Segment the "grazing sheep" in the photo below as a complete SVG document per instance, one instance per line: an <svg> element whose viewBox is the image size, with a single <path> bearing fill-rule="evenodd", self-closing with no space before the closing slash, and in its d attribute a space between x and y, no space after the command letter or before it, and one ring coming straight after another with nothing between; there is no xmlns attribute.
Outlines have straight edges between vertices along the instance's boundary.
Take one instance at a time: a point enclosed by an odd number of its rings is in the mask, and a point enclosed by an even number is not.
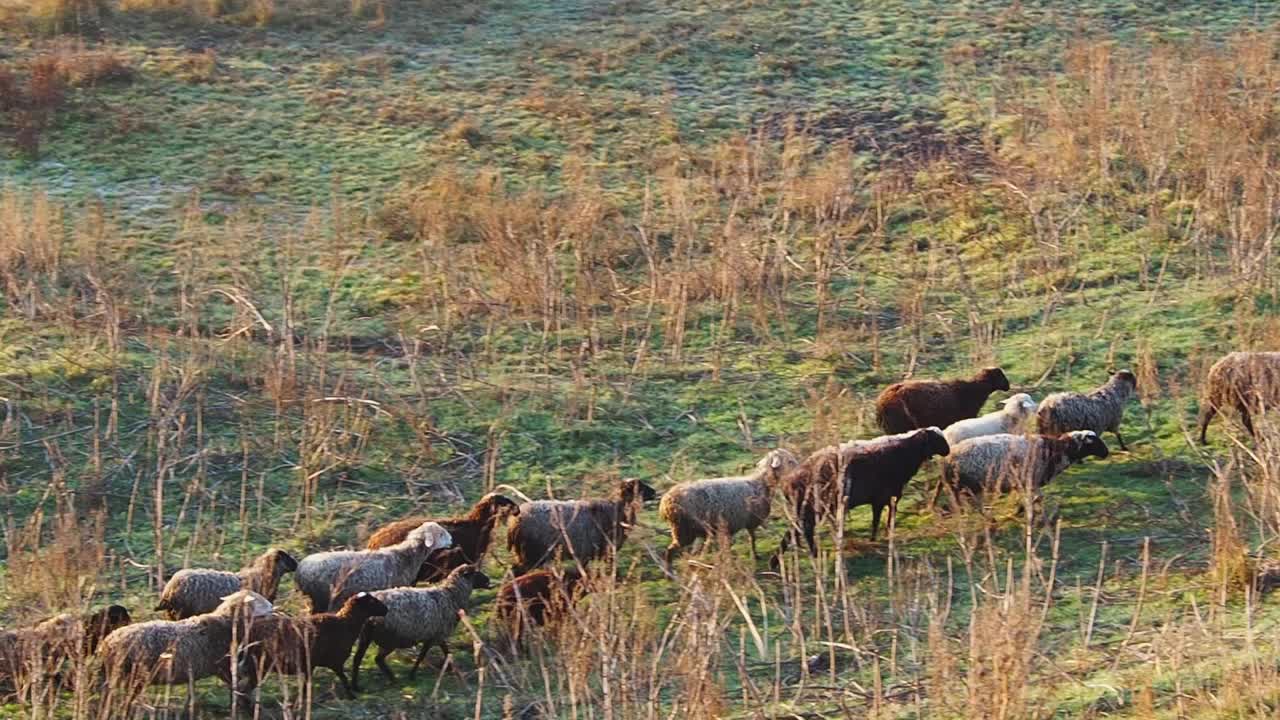
<svg viewBox="0 0 1280 720"><path fill-rule="evenodd" d="M975 417L992 392L1010 390L1009 380L999 367L984 368L971 379L956 379L945 381L927 380L896 383L882 392L876 402L877 422L886 434L896 434L932 426L944 428L964 419Z"/></svg>
<svg viewBox="0 0 1280 720"><path fill-rule="evenodd" d="M1116 436L1121 450L1128 450L1119 432L1125 405L1134 394L1137 380L1134 374L1126 369L1114 373L1106 383L1089 393L1061 392L1049 395L1040 403L1038 411L1038 432L1045 435L1059 435L1072 431L1091 430L1100 436L1107 430Z"/></svg>
<svg viewBox="0 0 1280 720"><path fill-rule="evenodd" d="M236 573L207 569L182 569L171 576L164 588L159 602L155 609L164 612L170 620L178 620L210 612L220 604L222 598L244 588L258 593L274 603L277 592L279 581L282 576L297 569L298 563L291 555L283 550L273 548L262 554L250 565Z"/></svg>
<svg viewBox="0 0 1280 720"><path fill-rule="evenodd" d="M490 493L481 498L465 515L434 520L448 531L454 546L433 554L424 563L417 578L417 582L435 582L444 578L455 568L465 564L481 564L490 544L493 528L504 513L519 514L518 504L499 493ZM388 524L374 532L367 542L367 549L378 549L398 543L405 539L410 531L432 518L426 517L413 517Z"/></svg>
<svg viewBox="0 0 1280 720"><path fill-rule="evenodd" d="M904 433L886 436L867 441L852 441L816 452L783 480L784 491L793 503L793 508L811 555L817 554L814 531L819 518L833 518L843 496L843 512L862 505L872 505L871 540L875 540L883 509L889 507L889 525L893 524L897 503L906 485L929 457L948 455L949 446L941 430L935 426ZM794 527L779 547L780 556L796 538ZM842 463L845 471L840 482L835 479Z"/></svg>
<svg viewBox="0 0 1280 720"><path fill-rule="evenodd" d="M666 562L669 568L676 553L701 538L708 537L722 529L730 536L744 529L750 537L752 558L756 557L756 529L763 525L770 515L772 493L782 477L799 463L796 457L786 449L775 449L757 463L754 471L749 475L696 480L676 484L664 494L659 505L659 514L671 527L672 539L666 551Z"/></svg>
<svg viewBox="0 0 1280 720"><path fill-rule="evenodd" d="M636 479L621 481L613 499L561 501L547 500L523 503L519 515L509 519L507 541L516 561L513 569L516 575L521 575L561 555L568 555L584 566L592 560L621 545L629 528L634 524L637 504L652 500L656 494L652 487Z"/></svg>
<svg viewBox="0 0 1280 720"><path fill-rule="evenodd" d="M495 613L507 629L512 641L517 645L521 644L526 627L541 627L558 619L583 595L588 591L581 572L575 568L557 569L536 570L508 581L502 585L497 595Z"/></svg>
<svg viewBox="0 0 1280 720"><path fill-rule="evenodd" d="M1202 396L1199 423L1201 444L1207 444L1207 429L1215 414L1234 408L1247 432L1255 434L1253 416L1258 415L1270 408L1280 407L1280 352L1232 352L1217 361L1208 372Z"/></svg>
<svg viewBox="0 0 1280 720"><path fill-rule="evenodd" d="M227 597L213 612L177 621L159 620L128 625L113 631L102 640L98 650L111 687L152 684L183 684L216 675L229 684L231 679L227 659L234 637L244 638L246 625L272 612L272 604L259 594L248 590L241 590Z"/></svg>
<svg viewBox="0 0 1280 720"><path fill-rule="evenodd" d="M54 677L65 659L91 656L104 637L116 629L130 624L132 619L127 609L119 605L113 605L82 617L64 613L41 621L29 627L0 632L0 683L12 683L16 690L28 672L38 665L45 677Z"/></svg>
<svg viewBox="0 0 1280 720"><path fill-rule="evenodd" d="M374 661L388 679L394 682L396 678L386 663L387 656L395 650L420 645L420 650L409 674L412 680L430 648L438 645L448 657L449 651L447 641L459 621L459 612L465 610L473 590L491 588L490 579L473 565L464 565L453 570L443 582L424 588L403 587L372 593L388 608L385 616L372 619L364 626L354 658L352 672L352 687L358 691L358 674L365 652L371 643L379 646Z"/></svg>
<svg viewBox="0 0 1280 720"><path fill-rule="evenodd" d="M953 446L965 440L986 435L1003 434L1015 434L1021 431L1027 422L1034 414L1038 405L1027 393L1017 393L1003 402L1001 410L983 415L979 417L959 421L947 427L943 431L949 445Z"/></svg>
<svg viewBox="0 0 1280 720"><path fill-rule="evenodd" d="M325 612L331 605L339 606L355 594L411 584L415 581L425 560L432 552L450 546L452 536L436 522L425 522L410 532L404 540L394 545L376 550L323 552L307 556L297 565L296 578L299 589L310 599L312 613Z"/></svg>
<svg viewBox="0 0 1280 720"><path fill-rule="evenodd" d="M241 692L249 693L272 672L288 675L305 675L309 680L315 669L321 667L329 668L338 678L348 697L354 698L355 694L345 672L344 666L366 622L371 618L386 616L388 607L371 593L361 592L348 599L337 612L312 614L304 617L271 616L260 619L250 626L244 643L245 651L241 658Z"/></svg>
<svg viewBox="0 0 1280 720"><path fill-rule="evenodd" d="M942 464L943 484L953 491L966 491L977 497L989 486L1005 493L1025 486L1036 492L1072 464L1091 456L1106 458L1109 454L1108 448L1094 431L1084 429L1057 436L1004 434L978 437L959 443Z"/></svg>

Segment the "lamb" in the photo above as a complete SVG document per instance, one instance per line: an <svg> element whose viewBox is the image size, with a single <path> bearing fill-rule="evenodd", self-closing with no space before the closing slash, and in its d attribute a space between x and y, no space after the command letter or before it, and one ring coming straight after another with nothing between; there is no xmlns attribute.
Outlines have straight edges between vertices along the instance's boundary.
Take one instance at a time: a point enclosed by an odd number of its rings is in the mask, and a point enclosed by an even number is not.
<svg viewBox="0 0 1280 720"><path fill-rule="evenodd" d="M481 564L490 544L493 528L505 513L519 514L518 504L499 493L490 493L481 498L466 515L434 520L449 532L454 546L431 555L423 565L416 582L436 582L447 576L453 569L464 564ZM385 525L373 533L367 544L367 549L379 549L403 541L412 529L431 519L426 517L413 517Z"/></svg>
<svg viewBox="0 0 1280 720"><path fill-rule="evenodd" d="M212 612L177 621L159 620L134 624L114 630L102 640L97 652L107 672L109 686L119 687L134 683L179 685L216 675L229 684L231 680L229 664L226 660L234 638L244 638L246 625L272 612L272 604L257 592L241 590L230 595Z"/></svg>
<svg viewBox="0 0 1280 720"><path fill-rule="evenodd" d="M964 419L975 417L992 392L1010 390L1010 384L1003 371L998 366L982 369L971 379L909 381L894 384L882 392L876 402L877 422L886 434L897 434L932 426L944 428Z"/></svg>
<svg viewBox="0 0 1280 720"><path fill-rule="evenodd" d="M65 613L41 621L29 627L0 632L0 682L12 682L16 688L21 685L21 680L37 663L47 678L55 675L65 659L91 656L103 638L116 629L130 624L132 619L127 609L119 605L112 605L83 617Z"/></svg>
<svg viewBox="0 0 1280 720"><path fill-rule="evenodd" d="M273 548L260 555L253 563L236 573L207 569L183 569L171 576L164 588L156 610L164 611L169 620L178 620L210 612L220 604L222 598L244 588L258 593L274 603L280 578L285 574L296 570L299 564L292 556L283 550Z"/></svg>
<svg viewBox="0 0 1280 720"><path fill-rule="evenodd" d="M897 502L906 485L925 461L934 456L947 456L949 446L941 430L935 426L865 441L854 441L817 451L783 480L784 493L792 500L796 518L812 555L817 553L814 532L818 518L833 517L843 495L843 512L862 505L872 505L871 540L875 540L884 508L889 507L889 526L893 524ZM795 539L794 527L779 547L780 556ZM844 467L843 477L837 482L838 469L842 463Z"/></svg>
<svg viewBox="0 0 1280 720"><path fill-rule="evenodd" d="M395 650L420 645L420 650L409 674L412 680L431 647L439 646L447 657L450 653L447 641L458 623L460 611L465 610L473 590L491 588L490 579L473 565L464 565L453 570L443 582L424 588L403 587L372 593L388 608L385 616L372 619L364 626L354 658L352 672L352 688L358 690L358 674L367 648L372 643L378 646L375 663L388 679L394 682L396 677L386 663L387 656Z"/></svg>
<svg viewBox="0 0 1280 720"><path fill-rule="evenodd" d="M652 487L636 479L628 479L621 482L612 499L562 501L548 500L528 502L521 505L519 515L509 519L507 541L515 560L514 573L520 575L566 553L583 565L621 545L630 527L634 524L637 505L654 499L656 493Z"/></svg>
<svg viewBox="0 0 1280 720"><path fill-rule="evenodd" d="M1091 430L1100 436L1107 430L1116 436L1121 450L1128 450L1119 432L1125 405L1136 390L1136 376L1127 369L1113 374L1105 384L1086 394L1070 392L1052 393L1041 402L1038 411L1038 432L1045 435L1059 435L1072 431Z"/></svg>
<svg viewBox="0 0 1280 720"><path fill-rule="evenodd" d="M272 672L289 675L305 675L309 681L315 669L321 667L329 668L338 678L348 697L354 698L355 694L345 672L344 666L366 622L372 618L385 616L389 610L383 602L368 592L361 592L349 598L336 613L319 613L297 618L278 615L262 618L250 626L244 644L245 650L239 661L242 665L240 691L247 693L257 686L260 680Z"/></svg>
<svg viewBox="0 0 1280 720"><path fill-rule="evenodd" d="M796 457L786 449L775 449L757 463L754 471L750 475L695 480L677 484L664 494L659 505L659 514L671 527L672 539L666 551L666 562L669 568L676 552L723 529L730 538L739 531L745 530L750 537L752 558L756 557L756 529L763 525L770 515L772 493L782 477L799 463Z"/></svg>
<svg viewBox="0 0 1280 720"><path fill-rule="evenodd" d="M1027 393L1018 393L1005 400L1002 404L1002 409L976 418L961 420L946 427L944 433L949 445L953 446L965 440L986 435L1019 433L1027 421L1036 412L1037 404Z"/></svg>
<svg viewBox="0 0 1280 720"><path fill-rule="evenodd" d="M449 532L435 522L425 522L410 532L404 540L394 545L376 550L323 552L305 556L298 566L296 577L298 588L309 598L312 613L326 612L330 606L340 606L349 598L362 591L372 591L413 584L424 562L432 552L450 546L451 538Z"/></svg>
<svg viewBox="0 0 1280 720"><path fill-rule="evenodd" d="M1207 428L1216 414L1233 408L1238 412L1242 424L1250 435L1255 435L1253 416L1280 405L1280 352L1232 352L1217 361L1208 372L1202 396L1199 421L1200 439L1201 444L1207 444Z"/></svg>
<svg viewBox="0 0 1280 720"><path fill-rule="evenodd" d="M583 574L574 567L562 570L539 569L515 578L503 584L497 595L495 613L507 629L509 636L516 645L521 644L525 629L529 627L540 627L557 620L588 590Z"/></svg>
<svg viewBox="0 0 1280 720"><path fill-rule="evenodd" d="M993 487L1002 492L1025 487L1037 492L1070 465L1091 456L1105 459L1110 454L1107 446L1093 430L1083 430L1057 436L1000 434L974 438L958 444L942 465L943 484L953 491L966 491L977 497L988 487Z"/></svg>

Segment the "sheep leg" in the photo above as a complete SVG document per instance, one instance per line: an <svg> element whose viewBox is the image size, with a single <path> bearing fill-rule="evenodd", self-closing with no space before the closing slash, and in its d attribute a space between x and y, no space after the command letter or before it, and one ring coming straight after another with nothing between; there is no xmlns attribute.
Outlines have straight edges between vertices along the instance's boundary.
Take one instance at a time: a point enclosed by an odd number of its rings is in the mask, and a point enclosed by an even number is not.
<svg viewBox="0 0 1280 720"><path fill-rule="evenodd" d="M810 553L811 557L817 557L817 552L815 536L816 522L816 514L813 507L805 508L803 521L804 525L803 528L804 534Z"/></svg>
<svg viewBox="0 0 1280 720"><path fill-rule="evenodd" d="M882 512L884 508L883 504L873 503L872 506L872 512L871 533L870 537L872 542L875 541L878 529L881 519Z"/></svg>
<svg viewBox="0 0 1280 720"><path fill-rule="evenodd" d="M1200 444L1207 445L1207 430L1209 425L1216 413L1216 407L1211 403L1206 403L1201 411L1201 415L1199 420Z"/></svg>
<svg viewBox="0 0 1280 720"><path fill-rule="evenodd" d="M1241 418L1241 421L1247 432L1252 436L1256 437L1255 430L1253 425L1248 407L1244 403L1240 403L1237 408Z"/></svg>
<svg viewBox="0 0 1280 720"><path fill-rule="evenodd" d="M666 568L670 573L673 569L673 563L674 559L681 547L677 540L673 539L667 547L664 555Z"/></svg>
<svg viewBox="0 0 1280 720"><path fill-rule="evenodd" d="M1119 443L1120 450L1127 452L1129 451L1117 427L1112 429L1111 431L1116 437Z"/></svg>
<svg viewBox="0 0 1280 720"><path fill-rule="evenodd" d="M758 561L757 555L756 538L755 529L748 529L747 531L749 536L750 544L750 551L753 564Z"/></svg>
<svg viewBox="0 0 1280 720"><path fill-rule="evenodd" d="M342 688L348 699L356 699L356 690L347 677L341 665L331 668L339 680Z"/></svg>
<svg viewBox="0 0 1280 720"><path fill-rule="evenodd" d="M429 651L432 646L428 643L424 642L412 666L408 676L411 681L415 677L420 665L424 660ZM446 657L448 653L446 646Z"/></svg>
<svg viewBox="0 0 1280 720"><path fill-rule="evenodd" d="M396 682L396 677L385 660L391 651L381 647L375 657L375 663L387 678L391 682Z"/></svg>
<svg viewBox="0 0 1280 720"><path fill-rule="evenodd" d="M365 654L371 642L372 638L371 634L366 630L361 633L353 661L352 666L351 686L354 692L359 692L359 671Z"/></svg>

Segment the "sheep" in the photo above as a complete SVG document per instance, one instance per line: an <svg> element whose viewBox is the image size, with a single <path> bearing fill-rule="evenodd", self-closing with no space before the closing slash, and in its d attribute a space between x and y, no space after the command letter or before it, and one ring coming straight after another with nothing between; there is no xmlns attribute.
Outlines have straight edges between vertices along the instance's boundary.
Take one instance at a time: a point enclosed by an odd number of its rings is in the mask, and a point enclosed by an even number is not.
<svg viewBox="0 0 1280 720"><path fill-rule="evenodd" d="M1061 392L1049 395L1039 404L1037 428L1039 433L1045 435L1059 435L1072 431L1091 430L1100 436L1107 430L1116 436L1121 450L1129 451L1119 432L1125 405L1136 391L1136 376L1126 369L1113 374L1107 382L1089 393Z"/></svg>
<svg viewBox="0 0 1280 720"><path fill-rule="evenodd" d="M244 638L246 625L272 612L272 604L261 595L249 590L241 590L228 596L212 612L177 621L159 620L133 624L114 630L102 640L96 652L108 674L108 685L115 687L136 683L178 685L217 675L230 685L231 680L229 664L226 660L234 638Z"/></svg>
<svg viewBox="0 0 1280 720"><path fill-rule="evenodd" d="M628 479L621 482L613 499L561 501L547 500L522 503L519 514L508 520L507 542L516 562L512 569L516 575L520 575L566 553L584 566L592 560L621 545L629 528L634 524L637 505L654 499L656 493L652 487L636 479Z"/></svg>
<svg viewBox="0 0 1280 720"><path fill-rule="evenodd" d="M1233 408L1238 412L1242 424L1250 435L1255 435L1253 416L1280 405L1280 352L1232 352L1218 360L1208 371L1202 396L1199 421L1200 443L1207 444L1207 428L1216 414Z"/></svg>
<svg viewBox="0 0 1280 720"><path fill-rule="evenodd" d="M291 555L283 550L273 548L260 555L253 563L236 573L207 569L183 569L171 576L163 589L160 601L154 609L164 611L169 620L178 620L210 612L220 604L222 598L243 588L255 591L270 601L275 602L280 577L297 569L298 563Z"/></svg>
<svg viewBox="0 0 1280 720"><path fill-rule="evenodd" d="M505 513L519 514L518 504L499 493L490 493L481 498L466 515L434 520L450 533L454 546L431 555L423 565L416 582L435 582L444 578L455 568L464 564L481 564L489 546L494 526ZM385 525L373 533L367 543L367 549L379 549L402 541L412 529L431 519L426 517L413 517Z"/></svg>
<svg viewBox="0 0 1280 720"><path fill-rule="evenodd" d="M127 609L119 605L111 605L101 610L82 616L65 613L40 621L29 627L0 632L0 682L12 682L17 687L24 676L38 664L46 677L54 676L65 659L91 656L103 638L116 629L130 624L132 619Z"/></svg>
<svg viewBox="0 0 1280 720"><path fill-rule="evenodd" d="M695 480L676 484L664 494L659 504L659 514L671 527L672 539L665 553L668 568L679 550L722 529L731 536L744 529L750 537L752 559L756 557L756 530L770 517L772 492L783 476L798 464L796 457L786 449L775 449L757 463L750 475Z"/></svg>
<svg viewBox="0 0 1280 720"><path fill-rule="evenodd" d="M999 434L973 438L957 445L942 465L943 484L953 492L964 490L978 497L986 487L993 487L1002 492L1024 487L1036 492L1072 464L1091 456L1107 458L1110 450L1093 430L1082 430L1056 436Z"/></svg>
<svg viewBox="0 0 1280 720"><path fill-rule="evenodd" d="M290 675L305 675L309 681L315 669L321 667L329 668L338 678L348 697L354 698L355 694L345 672L344 666L366 622L371 618L386 616L388 607L370 592L360 592L347 599L338 612L313 614L303 617L271 616L258 620L249 627L244 644L245 652L239 660L242 664L240 692L250 692L271 672Z"/></svg>
<svg viewBox="0 0 1280 720"><path fill-rule="evenodd" d="M490 579L474 565L464 565L454 569L443 582L424 588L401 587L372 593L388 608L385 616L371 619L361 632L352 667L352 687L358 691L359 670L370 643L379 646L374 662L390 681L395 682L395 676L386 663L387 656L395 650L420 645L420 650L409 674L412 680L431 647L439 646L447 657L450 652L447 641L458 623L460 611L465 610L473 590L491 588Z"/></svg>
<svg viewBox="0 0 1280 720"><path fill-rule="evenodd" d="M791 499L795 515L812 557L817 554L814 532L819 517L832 518L843 496L843 512L862 505L872 505L871 540L875 540L884 508L889 507L889 527L894 523L897 501L906 485L925 461L934 456L947 456L949 446L941 430L935 426L863 441L854 441L817 451L783 479L784 493ZM795 528L783 540L778 552L779 557L795 539ZM845 471L838 483L837 474L842 463ZM776 555L773 564L778 565Z"/></svg>
<svg viewBox="0 0 1280 720"><path fill-rule="evenodd" d="M876 402L877 422L886 434L897 434L932 426L944 428L961 420L975 417L992 392L1010 390L1010 384L1003 371L997 367L990 367L982 370L971 379L907 381L892 385L880 394Z"/></svg>
<svg viewBox="0 0 1280 720"><path fill-rule="evenodd" d="M309 598L312 613L326 612L331 605L339 606L352 596L362 591L371 591L412 584L417 577L425 560L432 552L450 546L451 538L449 532L435 522L425 522L410 532L404 540L394 545L376 550L323 552L306 556L298 565L296 581L301 592Z"/></svg>
<svg viewBox="0 0 1280 720"><path fill-rule="evenodd" d="M1005 400L1002 404L1002 409L976 418L961 420L946 427L943 431L949 445L953 446L965 440L986 435L1014 433L1020 432L1029 418L1033 416L1037 408L1037 403L1027 393L1018 393Z"/></svg>
<svg viewBox="0 0 1280 720"><path fill-rule="evenodd" d="M505 626L512 641L517 645L521 644L525 628L529 626L540 627L554 621L563 615L576 600L588 591L583 574L575 568L567 568L562 571L558 569L539 569L512 579L502 585L496 597L495 614Z"/></svg>

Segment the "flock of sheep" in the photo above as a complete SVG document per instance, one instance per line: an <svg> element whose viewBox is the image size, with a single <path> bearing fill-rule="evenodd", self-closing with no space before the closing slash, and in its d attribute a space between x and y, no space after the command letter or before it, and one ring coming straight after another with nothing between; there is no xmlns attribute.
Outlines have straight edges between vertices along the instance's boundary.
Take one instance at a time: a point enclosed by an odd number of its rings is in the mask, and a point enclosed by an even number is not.
<svg viewBox="0 0 1280 720"><path fill-rule="evenodd" d="M26 628L0 632L0 690L36 675L54 679L68 656L99 659L105 691L122 693L126 702L146 684L183 684L209 676L220 677L242 698L270 673L309 676L319 666L334 671L348 695L358 690L360 668L369 645L377 645L374 662L387 678L395 678L385 659L398 649L418 648L411 677L433 646L448 654L448 642L474 590L492 587L481 567L497 524L505 518L514 574L497 592L496 615L518 645L524 631L565 613L590 585L582 572L591 561L615 551L636 521L637 508L657 497L652 486L627 478L608 499L516 502L494 492L483 497L464 515L446 518L410 517L382 527L371 536L365 549L317 553L298 559L272 548L239 572L187 568L170 577L157 606L168 618L134 624L126 608L114 605L84 618L64 614ZM855 506L870 505L873 541L887 507L889 527L906 485L929 458L941 456L941 476L933 501L945 490L954 504L991 492L1024 491L1033 495L1074 462L1109 455L1101 434L1111 432L1125 449L1119 430L1126 405L1137 389L1134 373L1120 370L1090 393L1054 393L1038 403L1022 392L1007 398L995 412L975 417L993 393L1011 390L1001 369L988 367L970 379L901 382L888 388L877 398L877 422L887 435L822 448L802 460L786 449L771 450L747 475L680 482L662 495L658 512L672 532L665 559L669 571L677 553L701 539L747 531L755 558L757 530L768 521L776 492L786 499L791 525L772 563L803 538L811 555L817 552L815 529L820 520L832 521ZM1222 358L1209 371L1201 406L1200 439L1216 414L1233 410L1252 434L1254 417L1280 400L1280 353L1234 353ZM311 614L288 617L272 607L282 576L292 572ZM1025 432L1034 415L1038 434ZM344 670L354 650L350 680Z"/></svg>

